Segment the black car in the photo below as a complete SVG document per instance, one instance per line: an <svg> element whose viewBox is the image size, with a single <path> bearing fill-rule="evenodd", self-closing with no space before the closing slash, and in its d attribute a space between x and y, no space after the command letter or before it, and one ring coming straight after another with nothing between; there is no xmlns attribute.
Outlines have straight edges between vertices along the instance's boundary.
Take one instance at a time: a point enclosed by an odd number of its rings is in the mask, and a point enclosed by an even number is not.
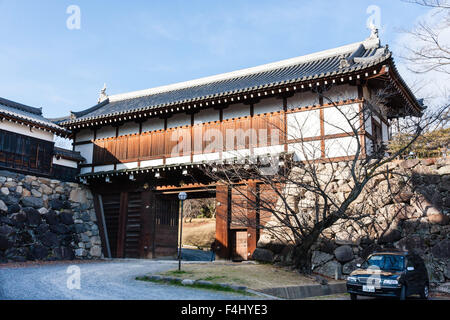
<svg viewBox="0 0 450 320"><path fill-rule="evenodd" d="M408 296L414 294L419 294L421 298L428 299L429 291L429 282L427 270L424 261L419 255L406 252L381 252L370 255L361 265L357 265L358 269L352 272L347 279L347 290L350 294L352 300L356 300L358 295L368 296L389 297L396 297L403 300Z"/></svg>

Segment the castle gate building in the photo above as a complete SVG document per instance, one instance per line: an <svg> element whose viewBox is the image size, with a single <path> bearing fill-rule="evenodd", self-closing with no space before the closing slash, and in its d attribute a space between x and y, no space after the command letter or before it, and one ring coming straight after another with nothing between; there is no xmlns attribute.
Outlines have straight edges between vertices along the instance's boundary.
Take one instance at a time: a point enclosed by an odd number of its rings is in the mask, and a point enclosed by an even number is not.
<svg viewBox="0 0 450 320"><path fill-rule="evenodd" d="M373 31L371 36L364 41L329 50L246 69L185 82L129 93L107 96L104 89L97 105L75 113L58 123L72 132L75 148L86 160L80 167L79 181L89 185L95 196L96 210L104 245L103 252L105 256L151 258L176 254L179 218L177 193L186 190L189 198L214 197L216 201L216 239L217 257L225 259L235 258L250 259L259 237L257 228L240 224L233 220L235 194L225 185L208 177L201 168L210 163L255 157L281 158L290 154L297 162L305 158L297 147L300 138L320 150L316 157L337 160L347 159L353 133L335 131L336 126L345 128L345 122L335 109L361 111L378 90L388 88L392 93L380 108L375 108L369 118L362 120L358 134L364 153L368 154L390 138L392 121L399 117L420 115L423 108L399 75L387 46L381 46L377 33ZM299 123L308 124L301 137L295 135ZM258 217L256 210L249 208L246 214L257 221ZM257 182L245 185L250 188L258 188Z"/></svg>

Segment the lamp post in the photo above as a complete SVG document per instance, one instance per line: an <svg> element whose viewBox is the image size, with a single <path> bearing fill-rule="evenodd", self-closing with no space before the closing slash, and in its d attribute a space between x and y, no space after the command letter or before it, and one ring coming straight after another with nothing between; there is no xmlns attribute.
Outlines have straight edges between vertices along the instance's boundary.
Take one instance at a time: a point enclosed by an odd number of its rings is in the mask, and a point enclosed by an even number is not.
<svg viewBox="0 0 450 320"><path fill-rule="evenodd" d="M182 234L183 216L183 208L184 200L186 200L187 196L186 192L180 192L178 195L178 197L181 202L180 224L180 228L179 245L178 257L179 263L178 270L181 271L181 257L182 239Z"/></svg>

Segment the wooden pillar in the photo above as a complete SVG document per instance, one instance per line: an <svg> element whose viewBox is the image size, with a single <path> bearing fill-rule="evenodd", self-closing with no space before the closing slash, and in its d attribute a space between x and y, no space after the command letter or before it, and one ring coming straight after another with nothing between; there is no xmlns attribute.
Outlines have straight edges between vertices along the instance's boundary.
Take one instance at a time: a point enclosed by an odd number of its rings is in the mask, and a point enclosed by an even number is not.
<svg viewBox="0 0 450 320"><path fill-rule="evenodd" d="M256 248L258 239L257 229L258 223L256 206L257 194L257 187L256 182L251 181L247 183L247 200L248 198L247 207L247 217L248 221L247 234L247 255L249 259Z"/></svg>
<svg viewBox="0 0 450 320"><path fill-rule="evenodd" d="M127 211L128 213L128 192L122 192L120 198L120 205L119 218L118 227L117 246L117 250L116 257L119 258L123 258L124 256L124 247L126 235Z"/></svg>
<svg viewBox="0 0 450 320"><path fill-rule="evenodd" d="M216 254L218 259L230 259L230 250L229 227L230 223L229 214L229 189L227 185L218 184L216 188L216 235L215 244Z"/></svg>
<svg viewBox="0 0 450 320"><path fill-rule="evenodd" d="M282 115L283 117L283 121L282 130L283 130L281 139L282 139L281 143L283 143L284 152L288 152L288 141L289 137L288 134L287 115L288 107L287 102L288 104L286 96L283 99L283 111Z"/></svg>
<svg viewBox="0 0 450 320"><path fill-rule="evenodd" d="M112 258L110 250L108 250L109 246L109 240L107 235L107 231L105 223L103 208L102 200L101 195L97 194L94 194L94 208L96 215L97 221L97 225L99 229L99 232L102 243L102 252L104 256L105 257Z"/></svg>

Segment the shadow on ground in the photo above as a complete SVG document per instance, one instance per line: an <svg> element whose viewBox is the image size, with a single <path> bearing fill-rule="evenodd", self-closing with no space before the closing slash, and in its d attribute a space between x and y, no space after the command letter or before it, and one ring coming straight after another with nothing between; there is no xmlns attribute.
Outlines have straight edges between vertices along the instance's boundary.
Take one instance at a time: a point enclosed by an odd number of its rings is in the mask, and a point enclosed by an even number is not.
<svg viewBox="0 0 450 320"><path fill-rule="evenodd" d="M182 251L182 260L185 261L214 261L215 259L215 254L211 251L205 251L197 249L191 249L183 248Z"/></svg>

